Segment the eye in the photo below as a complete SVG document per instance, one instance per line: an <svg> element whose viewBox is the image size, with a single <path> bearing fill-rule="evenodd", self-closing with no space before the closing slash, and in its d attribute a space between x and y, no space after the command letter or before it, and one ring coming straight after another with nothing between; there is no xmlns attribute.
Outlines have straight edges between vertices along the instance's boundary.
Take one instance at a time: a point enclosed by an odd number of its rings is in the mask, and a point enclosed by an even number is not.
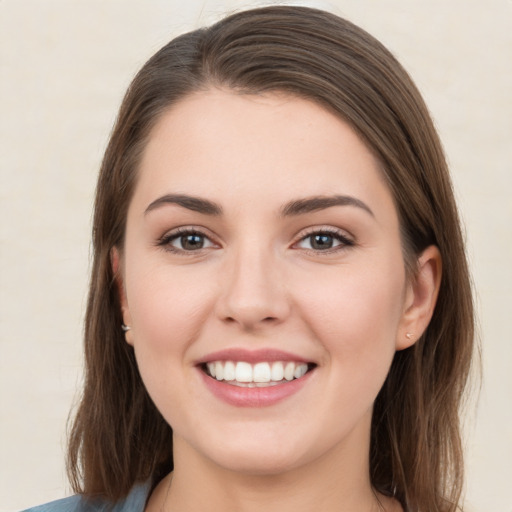
<svg viewBox="0 0 512 512"><path fill-rule="evenodd" d="M163 247L172 252L192 252L216 246L203 232L192 229L182 229L176 230L166 235L159 240L158 245Z"/></svg>
<svg viewBox="0 0 512 512"><path fill-rule="evenodd" d="M299 248L317 252L337 250L347 246L353 246L355 243L339 231L319 230L310 233L299 241L295 246Z"/></svg>

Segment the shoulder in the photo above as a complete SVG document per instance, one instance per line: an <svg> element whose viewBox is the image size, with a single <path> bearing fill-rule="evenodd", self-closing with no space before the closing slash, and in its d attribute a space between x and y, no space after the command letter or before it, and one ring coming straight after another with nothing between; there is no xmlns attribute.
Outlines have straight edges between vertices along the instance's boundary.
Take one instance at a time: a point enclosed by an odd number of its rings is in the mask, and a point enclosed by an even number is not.
<svg viewBox="0 0 512 512"><path fill-rule="evenodd" d="M45 504L37 506L25 510L22 512L72 512L82 510L89 510L82 507L80 503L82 500L80 496L72 496L67 498L62 499Z"/></svg>
<svg viewBox="0 0 512 512"><path fill-rule="evenodd" d="M23 512L143 512L149 494L150 488L149 484L135 485L126 498L113 504L103 500L88 500L79 495L72 496L24 510Z"/></svg>

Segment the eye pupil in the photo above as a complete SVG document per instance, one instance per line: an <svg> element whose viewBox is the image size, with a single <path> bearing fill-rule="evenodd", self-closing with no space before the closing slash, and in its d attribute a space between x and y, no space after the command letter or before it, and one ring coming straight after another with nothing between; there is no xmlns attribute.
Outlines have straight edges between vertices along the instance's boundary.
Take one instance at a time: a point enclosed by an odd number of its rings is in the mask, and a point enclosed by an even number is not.
<svg viewBox="0 0 512 512"><path fill-rule="evenodd" d="M181 236L180 240L182 248L186 250L195 250L203 248L204 244L204 237L196 234L189 234Z"/></svg>
<svg viewBox="0 0 512 512"><path fill-rule="evenodd" d="M333 236L326 234L316 234L311 237L311 246L313 249L322 250L328 249L333 247Z"/></svg>

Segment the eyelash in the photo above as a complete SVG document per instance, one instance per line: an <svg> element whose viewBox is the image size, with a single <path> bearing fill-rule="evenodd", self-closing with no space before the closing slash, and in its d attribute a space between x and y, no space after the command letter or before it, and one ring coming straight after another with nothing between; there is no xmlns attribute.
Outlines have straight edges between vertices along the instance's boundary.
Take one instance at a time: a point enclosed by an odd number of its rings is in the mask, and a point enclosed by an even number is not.
<svg viewBox="0 0 512 512"><path fill-rule="evenodd" d="M310 249L305 249L308 253L312 253L316 255L328 255L354 246L355 242L342 231L335 228L309 228L306 232L302 234L298 242L294 243L294 247L308 239L312 239L313 236L329 236L341 243L338 245L325 249L320 250Z"/></svg>
<svg viewBox="0 0 512 512"><path fill-rule="evenodd" d="M205 240L209 240L212 245L216 244L210 240L212 239L199 229L190 227L180 227L170 233L166 234L159 239L156 245L163 248L164 250L181 255L190 256L198 253L205 248L202 247L195 250L189 250L177 248L172 245L172 242L181 238L188 236L197 236L202 238Z"/></svg>
<svg viewBox="0 0 512 512"><path fill-rule="evenodd" d="M302 234L298 241L294 243L292 247L296 248L297 245L314 236L328 236L333 238L340 243L332 247L325 249L304 249L307 253L312 253L316 255L324 255L331 254L355 245L354 241L348 237L340 230L333 228L310 228L307 232ZM201 247L195 250L189 250L177 248L172 245L173 242L180 238L188 236L196 236L200 237L204 240L208 240L212 245L215 245L211 238L199 229L190 227L180 227L170 233L166 234L159 239L156 245L167 251L177 254L187 256L192 256L209 247Z"/></svg>

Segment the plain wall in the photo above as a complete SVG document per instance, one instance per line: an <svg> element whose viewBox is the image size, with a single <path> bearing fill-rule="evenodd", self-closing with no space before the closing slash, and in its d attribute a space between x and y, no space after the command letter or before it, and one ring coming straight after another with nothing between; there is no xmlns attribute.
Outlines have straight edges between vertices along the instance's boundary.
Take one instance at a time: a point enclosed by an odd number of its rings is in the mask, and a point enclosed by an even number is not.
<svg viewBox="0 0 512 512"><path fill-rule="evenodd" d="M0 244L0 511L12 511L69 494L64 471L64 451L67 414L78 391L81 377L81 339L89 269L90 227L93 190L102 154L122 96L133 75L150 56L174 35L214 21L229 10L257 5L253 2L190 0L145 1L97 0L4 0L0 2ZM512 339L509 326L512 309L512 199L512 0L340 0L329 2L302 2L335 11L362 26L388 46L411 73L430 107L446 149L467 234L469 256L474 277L483 350L484 379L477 413L471 408L467 423L467 511L502 512L512 511Z"/></svg>

